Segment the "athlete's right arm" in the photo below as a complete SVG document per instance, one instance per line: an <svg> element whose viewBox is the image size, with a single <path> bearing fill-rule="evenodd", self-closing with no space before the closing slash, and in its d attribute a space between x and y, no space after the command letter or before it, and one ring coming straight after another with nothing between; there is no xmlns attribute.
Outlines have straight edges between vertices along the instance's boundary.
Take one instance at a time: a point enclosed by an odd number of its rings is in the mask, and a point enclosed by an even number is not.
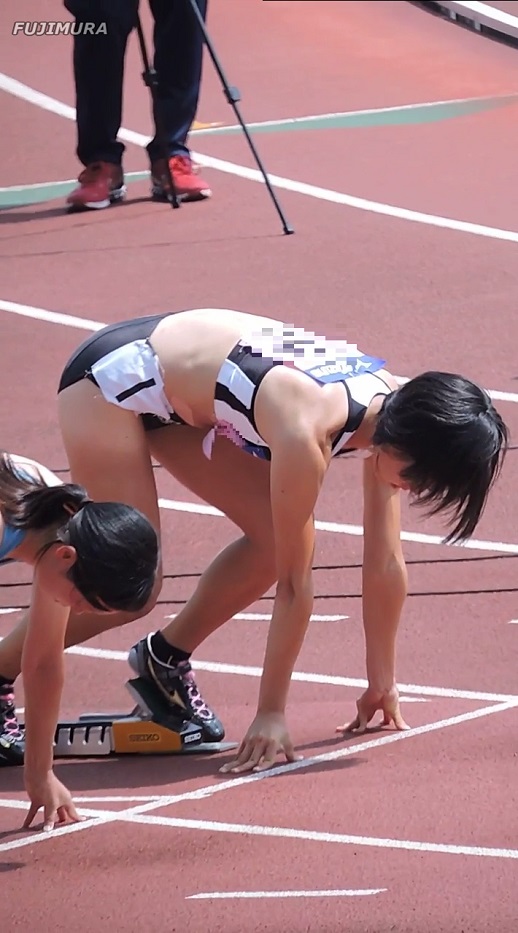
<svg viewBox="0 0 518 933"><path fill-rule="evenodd" d="M25 826L29 827L40 807L44 808L44 826L49 827L66 818L79 819L69 793L53 774L53 747L64 681L64 658L65 636L69 614L69 609L58 604L41 586L36 568L33 582L28 623L23 649L21 666L24 685L25 709L25 766L24 771L25 785L31 804ZM58 802L61 812L57 812Z"/></svg>
<svg viewBox="0 0 518 933"><path fill-rule="evenodd" d="M261 431L271 448L270 495L276 565L277 587L267 641L256 716L239 748L235 759L223 767L221 771L237 773L248 770L263 770L274 765L279 750L283 750L289 761L297 759L285 722L285 710L292 673L306 633L313 602L312 567L314 548L314 511L330 458L330 446L325 432L319 426L316 412L294 403L285 417L276 419L268 431ZM283 398L283 404L290 404Z"/></svg>

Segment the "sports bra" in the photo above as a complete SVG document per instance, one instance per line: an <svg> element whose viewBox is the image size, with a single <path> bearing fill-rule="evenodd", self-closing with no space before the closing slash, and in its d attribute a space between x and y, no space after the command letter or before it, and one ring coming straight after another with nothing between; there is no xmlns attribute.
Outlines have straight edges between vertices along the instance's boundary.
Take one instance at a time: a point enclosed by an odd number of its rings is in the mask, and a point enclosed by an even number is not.
<svg viewBox="0 0 518 933"><path fill-rule="evenodd" d="M27 532L25 529L18 528L11 526L4 521L3 533L0 543L0 563L6 563L11 561L10 554L22 543L26 536ZM15 465L16 471L21 479L33 480L33 476L24 470L19 465Z"/></svg>
<svg viewBox="0 0 518 933"><path fill-rule="evenodd" d="M4 561L14 549L22 543L26 536L26 530L13 527L5 523L1 542L0 540L0 561Z"/></svg>

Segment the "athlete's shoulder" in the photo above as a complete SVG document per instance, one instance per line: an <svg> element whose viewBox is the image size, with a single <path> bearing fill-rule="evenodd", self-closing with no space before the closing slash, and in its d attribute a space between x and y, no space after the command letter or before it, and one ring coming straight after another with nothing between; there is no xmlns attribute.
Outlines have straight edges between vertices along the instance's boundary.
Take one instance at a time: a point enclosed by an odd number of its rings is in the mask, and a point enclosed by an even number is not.
<svg viewBox="0 0 518 933"><path fill-rule="evenodd" d="M377 370L376 375L387 385L388 392L392 392L396 391L399 387L400 383L396 377L390 372L384 368Z"/></svg>

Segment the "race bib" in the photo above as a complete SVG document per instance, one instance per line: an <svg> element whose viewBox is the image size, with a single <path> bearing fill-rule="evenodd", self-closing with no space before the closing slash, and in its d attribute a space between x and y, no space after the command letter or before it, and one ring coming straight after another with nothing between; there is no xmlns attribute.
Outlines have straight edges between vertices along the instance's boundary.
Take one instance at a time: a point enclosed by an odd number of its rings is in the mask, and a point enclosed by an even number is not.
<svg viewBox="0 0 518 933"><path fill-rule="evenodd" d="M295 360L293 364L295 368L299 369L320 383L329 383L338 382L368 373L373 373L385 366L386 361L382 359L363 354L349 356L338 360L318 364Z"/></svg>

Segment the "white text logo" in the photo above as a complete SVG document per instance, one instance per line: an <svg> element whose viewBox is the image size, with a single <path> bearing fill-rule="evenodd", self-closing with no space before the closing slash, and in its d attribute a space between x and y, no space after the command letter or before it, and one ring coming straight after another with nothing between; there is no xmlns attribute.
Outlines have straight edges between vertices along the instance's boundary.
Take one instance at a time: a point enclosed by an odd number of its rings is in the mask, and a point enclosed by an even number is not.
<svg viewBox="0 0 518 933"><path fill-rule="evenodd" d="M107 35L107 23L72 22L68 21L61 22L16 22L13 24L12 35L15 36L21 33L26 36L59 35L97 35L102 34Z"/></svg>

